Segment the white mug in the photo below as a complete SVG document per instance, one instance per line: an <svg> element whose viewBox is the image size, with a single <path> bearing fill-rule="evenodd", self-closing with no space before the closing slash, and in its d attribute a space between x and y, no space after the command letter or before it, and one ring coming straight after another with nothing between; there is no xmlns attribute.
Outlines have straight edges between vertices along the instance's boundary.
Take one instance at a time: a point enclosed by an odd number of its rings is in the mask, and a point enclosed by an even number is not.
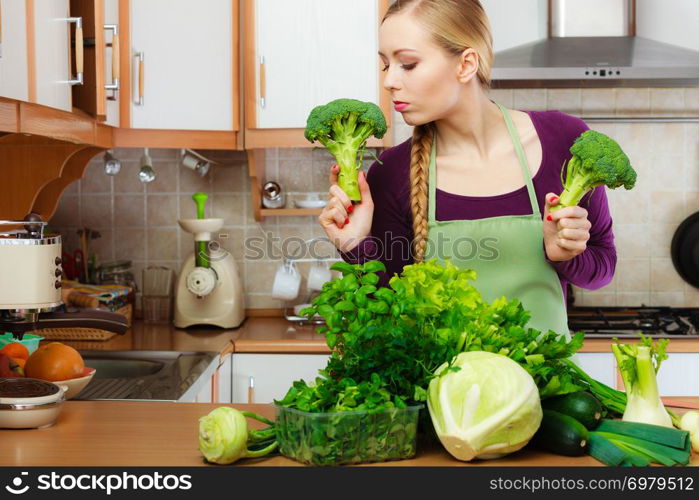
<svg viewBox="0 0 699 500"><path fill-rule="evenodd" d="M318 291L322 290L323 284L332 279L332 275L327 263L324 261L316 261L309 271L307 282L309 290L314 290Z"/></svg>
<svg viewBox="0 0 699 500"><path fill-rule="evenodd" d="M301 281L301 277L292 261L281 265L277 270L273 284L272 297L276 299L289 301L298 297Z"/></svg>

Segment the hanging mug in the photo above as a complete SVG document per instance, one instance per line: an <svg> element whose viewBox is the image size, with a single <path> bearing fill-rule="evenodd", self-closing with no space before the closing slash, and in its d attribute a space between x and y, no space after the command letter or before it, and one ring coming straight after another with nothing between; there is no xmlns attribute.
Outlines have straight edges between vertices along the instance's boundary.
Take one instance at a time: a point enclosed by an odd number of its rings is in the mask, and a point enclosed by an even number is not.
<svg viewBox="0 0 699 500"><path fill-rule="evenodd" d="M298 297L301 281L301 277L292 260L282 264L277 270L273 284L272 297L276 299L289 301Z"/></svg>
<svg viewBox="0 0 699 500"><path fill-rule="evenodd" d="M331 271L326 261L317 260L310 269L307 282L309 290L316 291L321 291L324 283L332 279Z"/></svg>

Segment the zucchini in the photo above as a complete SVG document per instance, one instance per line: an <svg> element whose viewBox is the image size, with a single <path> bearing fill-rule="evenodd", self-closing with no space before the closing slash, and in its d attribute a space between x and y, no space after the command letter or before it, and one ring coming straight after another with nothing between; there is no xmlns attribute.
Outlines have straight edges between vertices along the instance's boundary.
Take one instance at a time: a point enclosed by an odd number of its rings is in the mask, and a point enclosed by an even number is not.
<svg viewBox="0 0 699 500"><path fill-rule="evenodd" d="M603 408L598 399L588 392L582 391L549 398L542 401L542 408L553 410L571 416L580 422L589 430L595 429L601 420Z"/></svg>
<svg viewBox="0 0 699 500"><path fill-rule="evenodd" d="M574 418L568 415L551 410L544 409L541 425L533 439L534 444L546 450L559 455L576 456L582 455L586 453L589 441L589 433L585 426Z"/></svg>

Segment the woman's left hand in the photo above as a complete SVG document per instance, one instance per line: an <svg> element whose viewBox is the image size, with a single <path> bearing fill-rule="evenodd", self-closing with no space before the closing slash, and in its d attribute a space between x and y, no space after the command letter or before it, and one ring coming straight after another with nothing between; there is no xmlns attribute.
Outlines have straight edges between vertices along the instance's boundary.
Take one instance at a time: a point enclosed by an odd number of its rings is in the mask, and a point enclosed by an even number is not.
<svg viewBox="0 0 699 500"><path fill-rule="evenodd" d="M565 261L571 259L580 254L586 249L590 235L589 231L591 224L587 218L588 212L583 207L573 206L562 208L551 213L549 208L559 203L559 196L553 193L547 193L546 198L543 226L544 244L547 258L551 261Z"/></svg>

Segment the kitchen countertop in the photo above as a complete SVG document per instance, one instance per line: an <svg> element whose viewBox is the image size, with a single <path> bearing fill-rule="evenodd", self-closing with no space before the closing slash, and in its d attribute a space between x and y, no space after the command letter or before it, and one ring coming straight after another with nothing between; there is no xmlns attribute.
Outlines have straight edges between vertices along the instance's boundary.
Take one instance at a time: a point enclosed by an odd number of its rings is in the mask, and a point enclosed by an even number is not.
<svg viewBox="0 0 699 500"><path fill-rule="evenodd" d="M68 401L54 426L44 429L22 430L0 430L0 439L3 451L0 455L0 466L206 466L198 448L198 419L221 405L205 403L80 401ZM468 463L455 460L438 444L425 444L421 447L419 442L417 455L412 459L374 464L394 466L602 466L590 456L566 457L532 449L526 449L501 459ZM282 456L242 461L239 465L278 466L292 466L301 464ZM234 406L240 410L250 410L268 417L274 417L274 408L269 405L252 405L240 404ZM693 466L699 465L699 455L694 453L691 462ZM699 397L678 399L699 403ZM263 425L255 420L252 426L259 428Z"/></svg>
<svg viewBox="0 0 699 500"><path fill-rule="evenodd" d="M248 317L239 328L231 329L223 329L216 327L192 327L185 329L179 329L168 323L145 323L140 320L135 320L131 328L123 335L118 335L106 341L63 341L79 349L120 350L158 350L203 351L253 353L313 353L326 354L330 352L325 342L324 336L317 332L317 326L302 326L292 323L281 317ZM668 346L668 352L699 352L699 336L694 337L673 338ZM580 352L611 352L611 338L587 338Z"/></svg>

